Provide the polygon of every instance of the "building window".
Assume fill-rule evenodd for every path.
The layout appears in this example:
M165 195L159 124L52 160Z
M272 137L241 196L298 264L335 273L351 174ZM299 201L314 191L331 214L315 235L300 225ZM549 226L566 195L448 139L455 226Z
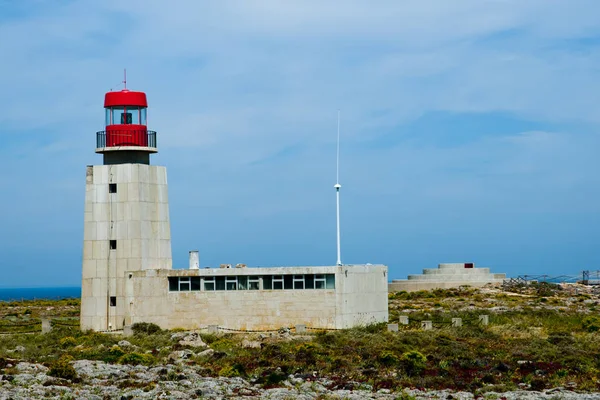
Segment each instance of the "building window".
M112 307L116 307L116 296L110 296L110 306Z
M321 274L317 274L315 277L315 289L325 289L326 287L326 280L325 275Z
M248 279L248 289L251 290L259 290L259 277L257 276L249 276Z
M267 290L271 290L273 288L272 285L272 276L263 276L263 289Z
M227 276L226 279L226 290L237 290L237 276Z
M190 288L191 283L190 281L190 277L180 277L179 280L179 291L190 291L191 287Z
M304 282L305 284L304 275L294 275L293 278L293 289L304 289L305 287Z
M260 290L260 276L212 276L203 278L203 285L200 277L195 277L184 276L180 277L168 277L169 291L173 292L186 291L225 291L248 290ZM303 274L293 275L266 275L262 276L263 285L262 290L293 290L326 289L335 289L335 274Z
M225 277L223 276L217 276L216 279L216 290L220 291L221 290L225 290Z
M110 250L116 250L117 248L117 241L115 240L109 240L109 246Z
M335 289L335 275L333 274L326 274L326 288L329 289Z
M201 289L200 281L200 277L168 277L169 287L169 291L200 291Z
M308 275L304 275L305 287L305 289L314 289L315 287L315 278L313 274L306 274Z
M204 290L207 291L214 291L215 289L215 277L205 277L204 280Z
M109 183L109 193L117 193L117 184L115 183Z
M276 275L275 277L274 275L272 279L273 283L273 289L276 290L282 290L283 288L284 280L282 275Z
M191 291L199 291L201 290L201 286L200 277L191 277Z
M238 276L237 278L238 290L247 290L248 288L248 277L246 276Z

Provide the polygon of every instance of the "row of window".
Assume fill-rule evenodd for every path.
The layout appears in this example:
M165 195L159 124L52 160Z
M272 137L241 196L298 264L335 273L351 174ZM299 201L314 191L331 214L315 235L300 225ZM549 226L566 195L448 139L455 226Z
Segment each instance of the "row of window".
M335 274L304 274L302 275L274 275L252 276L224 276L198 277L168 277L169 291L221 291L225 290L229 291L240 290L261 290L261 279L262 281L262 290L292 290L315 289L335 289Z

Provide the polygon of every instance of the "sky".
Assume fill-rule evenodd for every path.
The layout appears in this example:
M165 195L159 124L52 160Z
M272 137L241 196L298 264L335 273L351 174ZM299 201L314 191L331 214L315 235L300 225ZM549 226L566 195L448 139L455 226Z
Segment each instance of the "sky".
M148 128L157 131L159 152L151 163L167 166L174 268L187 268L188 250L200 250L200 267L242 263L252 266L333 265L336 261L335 185L337 110L341 110L340 156L342 263L388 264L391 278L399 279L444 262L471 262L497 273L562 275L600 269L600 158L600 3L596 0L344 0L230 0L208 1L184 0L0 0L0 287L65 286L80 285L86 165L103 163L94 151L96 131L104 130L104 92L122 89L123 69L127 68L127 88L148 93Z

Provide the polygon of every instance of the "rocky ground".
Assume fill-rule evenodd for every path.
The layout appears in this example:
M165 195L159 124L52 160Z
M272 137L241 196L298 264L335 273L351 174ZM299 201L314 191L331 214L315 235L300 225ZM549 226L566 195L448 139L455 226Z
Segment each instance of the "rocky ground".
M83 399L91 400L120 399L192 399L196 398L219 399L235 398L290 399L475 399L600 399L600 394L589 394L577 393L561 388L557 388L543 392L527 391L515 391L500 394L489 392L481 396L476 396L470 393L445 391L422 391L414 389L406 389L401 392L392 393L388 390L382 389L374 393L370 387L356 383L354 387L336 388L333 382L326 379L316 379L310 376L291 375L281 383L282 387L268 389L239 378L211 378L201 376L197 367L178 364L169 364L151 367L108 364L100 361L79 360L72 363L79 377L79 382L73 382L49 376L47 367L40 364L21 362L13 366L17 373L10 375L0 375L0 400L19 399Z
M288 328L275 333L209 335L195 331L165 331L128 337L83 333L67 326L45 335L31 334L0 336L0 399L188 399L192 398L337 399L600 399L598 344L600 337L600 288L567 283L558 287L530 286L511 289L491 288L390 294L390 322L397 321L399 315L408 315L417 322L420 317L442 315L449 317L472 311L481 311L498 316L488 328L466 327L459 331L441 327L425 335L418 326L405 326L401 332L391 334L384 329L344 334L310 335L292 334ZM11 323L46 316L73 317L79 307L71 301L0 304L0 318ZM419 379L399 381L406 373L403 358L414 347L428 356L423 373L435 386L420 383ZM470 392L443 390L421 390L414 387L455 388L465 390L465 374L474 374L466 382L480 381ZM271 383L260 371L265 371L278 378ZM56 372L55 368L64 359L67 370ZM237 362L247 366L248 371L237 373ZM434 379L440 373L446 374L442 385ZM498 393L489 390L509 390Z

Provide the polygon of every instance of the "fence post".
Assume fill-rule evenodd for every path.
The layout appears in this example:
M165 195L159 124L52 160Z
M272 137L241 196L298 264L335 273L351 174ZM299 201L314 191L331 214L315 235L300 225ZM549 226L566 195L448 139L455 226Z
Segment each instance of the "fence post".
M387 326L387 330L391 332L398 332L398 324L394 324L396 323L392 324L388 324Z
M432 321L428 320L429 321L422 321L421 324L421 328L424 330L432 330L433 326L432 325Z
M130 337L128 336L133 336L133 332L132 327L131 325L125 325L123 328L123 336Z
M42 318L41 320L41 324L42 334L49 333L52 329L52 327L50 319L46 318Z
M409 317L407 316L400 316L399 318L399 322L404 325L408 325L409 323Z
M479 321L483 326L487 326L489 323L489 316L487 315L479 315Z
M208 333L214 334L218 333L218 325L208 325Z
M301 333L306 333L306 325L302 324L299 324L295 325L295 330L296 334Z
M452 318L452 326L455 327L461 327L462 325L462 319L460 318Z

